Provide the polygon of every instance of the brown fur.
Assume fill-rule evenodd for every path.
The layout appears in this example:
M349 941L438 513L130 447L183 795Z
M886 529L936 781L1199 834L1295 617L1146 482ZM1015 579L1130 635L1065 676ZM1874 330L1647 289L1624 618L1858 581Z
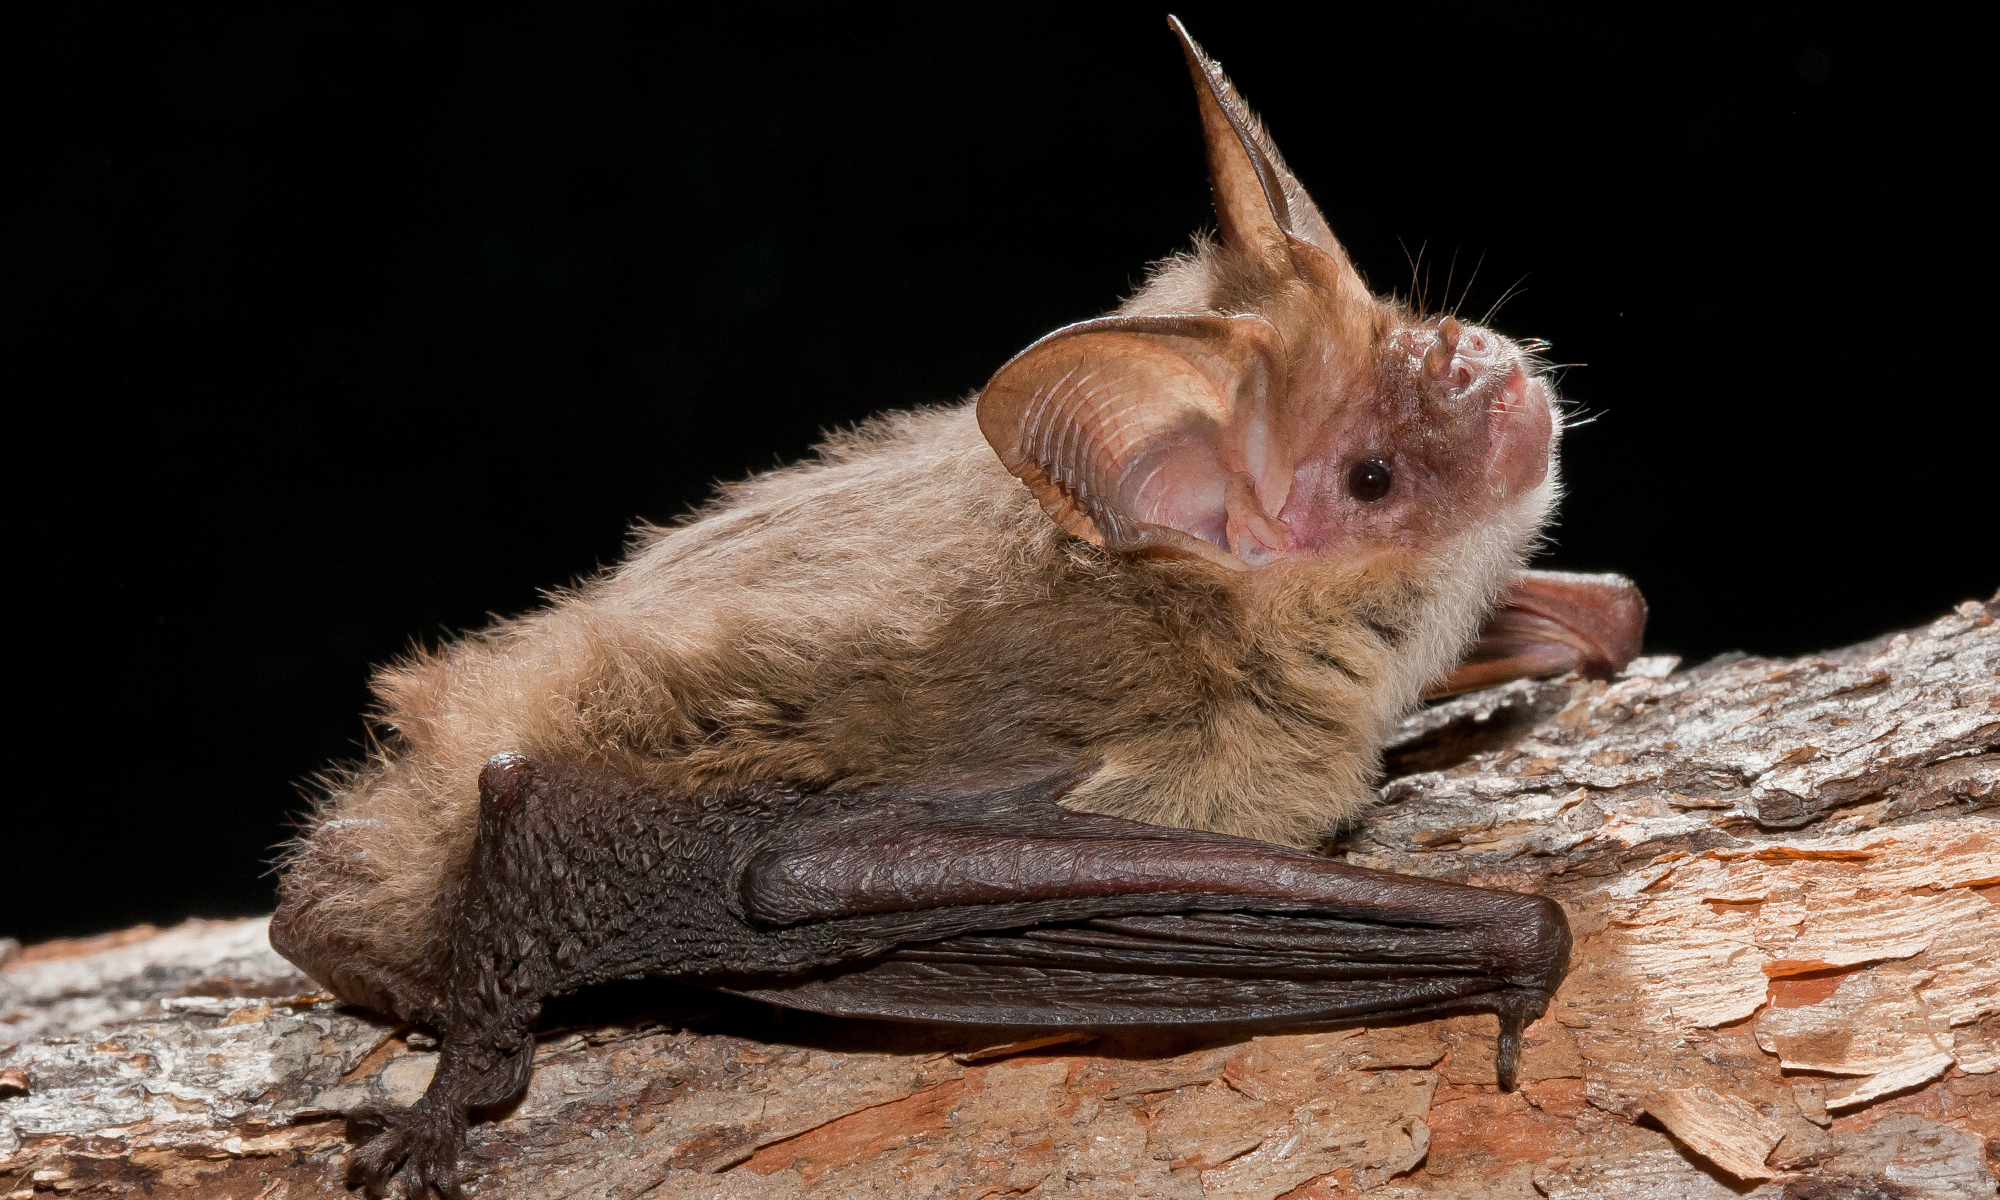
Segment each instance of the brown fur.
M815 786L919 783L968 789L1017 782L1097 754L1105 766L1075 797L1080 808L1303 845L1367 804L1384 728L1456 659L1539 523L1541 503L1518 530L1484 530L1429 557L1308 568L1289 563L1245 578L1194 559L1124 558L1061 534L991 454L965 406L885 417L826 444L819 460L732 486L701 518L676 529L645 529L627 562L542 609L377 674L382 747L330 797L288 864L285 892L310 894L316 927L390 965L423 961L440 935L436 899L470 850L480 766L504 750L556 761L599 762L683 787L773 777Z
M967 404L882 417L827 442L813 461L734 484L687 524L642 530L624 563L542 608L377 673L379 748L332 789L288 859L282 887L298 941L350 947L391 975L421 976L442 942L440 899L470 857L481 765L500 752L609 767L672 792L760 779L854 789L884 784L974 790L1016 783L1085 761L1101 765L1068 803L1139 820L1306 845L1368 804L1387 726L1452 666L1535 537L1556 493L1555 475L1466 528L1420 548L1385 549L1360 559L1315 557L1237 572L1197 558L1117 554L1063 533L994 455ZM1306 311L1269 273L1201 242L1192 253L1167 261L1120 313L1237 312L1275 304ZM1383 304L1359 342L1380 355L1384 329L1415 318Z

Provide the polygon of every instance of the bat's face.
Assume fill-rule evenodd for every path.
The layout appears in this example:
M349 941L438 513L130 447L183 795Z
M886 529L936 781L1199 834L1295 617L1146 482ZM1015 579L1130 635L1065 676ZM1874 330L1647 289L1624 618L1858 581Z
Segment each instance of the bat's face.
M1026 350L998 373L980 398L980 422L1003 462L1029 485L1051 516L1071 532L1115 549L1191 554L1243 572L1286 561L1352 561L1385 552L1421 553L1486 525L1505 526L1513 541L1539 525L1550 502L1556 434L1552 391L1527 350L1493 331L1448 317L1427 320L1367 293L1342 259L1294 239L1303 279L1280 280L1247 313L1109 317L1061 330Z
M1556 437L1552 390L1536 372L1538 365L1520 346L1488 329L1447 318L1420 321L1401 313L1378 341L1378 362L1348 370L1318 369L1313 361L1293 363L1293 402L1301 411L1292 484L1277 515L1296 551L1347 556L1379 549L1419 550L1487 521L1534 493L1550 477ZM1330 352L1312 357L1330 365L1347 356Z
M1525 347L1454 317L1426 318L1370 293L1325 222L1220 70L1182 32L1205 127L1220 238L1201 253L1173 261L1117 315L1059 330L1004 365L980 396L979 424L1004 464L1026 483L1051 517L1072 533L1113 549L1191 555L1245 573L1276 563L1368 560L1383 552L1423 553L1491 527L1489 564L1517 554L1541 523L1553 494L1554 396Z

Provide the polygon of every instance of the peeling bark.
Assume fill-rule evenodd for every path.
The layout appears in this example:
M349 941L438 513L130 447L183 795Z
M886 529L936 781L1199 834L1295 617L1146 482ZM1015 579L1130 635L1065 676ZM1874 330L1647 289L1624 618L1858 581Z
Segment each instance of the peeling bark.
M1300 1032L1227 1043L1140 1036L1018 1041L1004 1031L941 1032L789 1014L665 984L622 985L551 1006L525 1100L469 1137L467 1192L529 1199L837 1196L1388 1197L1992 1197L2000 1126L2000 605L1969 603L1928 627L1803 660L1729 658L1677 673L1668 660L1641 660L1619 681L1518 683L1436 706L1406 723L1381 809L1328 850L1367 865L1547 894L1565 903L1578 939L1569 980L1528 1037L1519 1092L1494 1089L1490 1017ZM341 1008L271 952L256 921L202 922L22 948L0 939L0 1197L114 1193L268 1200L340 1193L344 1108L419 1096L437 1057L428 1038Z

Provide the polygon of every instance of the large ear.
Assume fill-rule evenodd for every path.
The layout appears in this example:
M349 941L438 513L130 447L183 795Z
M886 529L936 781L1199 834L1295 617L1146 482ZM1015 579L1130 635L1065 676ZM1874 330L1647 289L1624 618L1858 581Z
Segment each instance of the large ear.
M1259 316L1108 317L1068 327L1043 338L1000 369L979 396L977 415L982 431L1007 468L1026 483L1052 519L1075 535L1115 550L1166 549L1192 553L1237 570L1258 565L1289 546L1289 532L1270 517L1282 509L1294 467L1274 417L1276 394L1284 382L1277 332Z
M1366 295L1366 288L1317 207L1287 167L1263 127L1222 70L1191 37L1177 17L1169 16L1169 26L1179 39L1195 85L1221 242L1234 255L1262 263L1272 271L1297 273L1322 286Z

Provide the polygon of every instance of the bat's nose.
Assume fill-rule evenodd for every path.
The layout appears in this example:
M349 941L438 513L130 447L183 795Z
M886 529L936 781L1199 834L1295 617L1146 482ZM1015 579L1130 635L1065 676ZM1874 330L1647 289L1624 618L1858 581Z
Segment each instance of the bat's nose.
M1446 399L1465 395L1475 390L1494 368L1499 356L1499 339L1478 327L1464 325L1455 318L1447 316L1442 319L1423 357L1423 370L1429 391L1437 398Z

